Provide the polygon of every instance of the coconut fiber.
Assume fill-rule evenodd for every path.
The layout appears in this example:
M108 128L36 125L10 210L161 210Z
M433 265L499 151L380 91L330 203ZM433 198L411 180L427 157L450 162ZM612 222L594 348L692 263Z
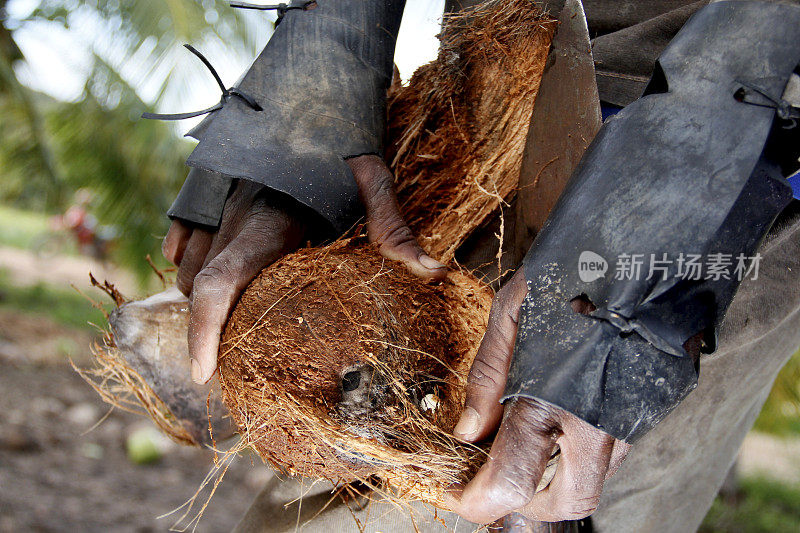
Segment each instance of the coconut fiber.
M396 188L404 216L428 253L453 267L445 282L435 287L412 276L402 265L383 259L375 248L356 238L293 253L264 270L250 285L233 312L224 333L219 362L222 396L246 441L270 464L289 473L339 482L380 479L396 496L440 502L444 487L468 479L486 456L483 450L457 441L450 435L463 406L466 377L486 326L492 293L479 279L451 264L456 248L516 190L531 114L555 26L531 1L493 2L446 19L438 60L419 69L408 86L395 85L390 93L389 160L396 177Z
M485 449L462 443L450 436L464 402L466 377L486 326L492 295L490 288L452 261L456 250L475 229L498 212L516 190L531 114L556 24L530 0L493 1L445 19L438 59L419 69L406 87L396 81L390 92L387 160L394 172L402 212L427 253L451 267L446 281L435 286L413 277L402 265L385 259L361 236L350 237L326 246L299 250L266 268L245 290L224 330L219 357L219 380L223 398L246 446L251 446L272 466L287 473L342 482L358 480L387 491L400 500L422 499L441 506L444 488L470 477L485 458ZM143 380L127 379L137 387L127 398L158 398ZM108 355L114 349L112 338L100 363L111 368L125 363ZM172 417L163 415L164 404L149 401L163 428ZM108 370L99 370L100 389L109 389ZM172 436L186 441L187 433L176 430Z

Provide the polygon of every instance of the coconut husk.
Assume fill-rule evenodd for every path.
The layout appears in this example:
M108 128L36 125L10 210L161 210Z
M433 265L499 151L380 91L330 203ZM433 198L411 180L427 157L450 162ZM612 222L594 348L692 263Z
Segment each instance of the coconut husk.
M396 177L396 189L402 212L421 244L432 257L444 262L452 260L458 247L516 191L532 113L556 25L555 21L542 13L540 6L529 0L487 2L469 10L446 16L440 37L441 45L437 60L418 69L407 86L394 85L390 92L387 158Z
M76 369L107 403L127 411L148 415L164 433L177 443L192 446L213 445L214 439L223 439L233 434L234 429L220 396L219 385L215 382L200 387L187 378L191 372L187 340L189 300L174 287L145 299L137 301L126 301L111 284L107 283L103 287L113 298L117 306L108 316L109 327L100 341L93 344L94 366L88 369Z
M224 331L219 356L219 379L223 399L243 438L236 450L251 446L278 471L341 483L356 480L384 490L399 502L421 499L444 507L446 486L469 479L485 458L486 449L460 442L450 436L464 402L466 378L486 326L493 293L484 283L452 261L457 248L516 192L528 127L555 25L531 0L497 0L446 18L438 60L419 69L407 86L394 85L390 91L387 159L393 169L402 213L429 254L451 267L446 281L432 286L412 276L403 265L386 260L362 237L351 237L323 247L302 249L267 267L247 288L235 308ZM196 444L208 441L182 411L192 413L198 398L170 393L172 380L155 376L167 369L153 367L140 355L141 343L124 348L112 335L96 351L98 367L83 374L108 402L128 408L139 403L174 440ZM166 310L153 320L169 320ZM131 303L123 303L116 314L121 315Z
M480 341L492 300L491 291L468 273L455 271L439 286L423 284L403 267L386 262L373 247L349 239L321 249L306 249L286 257L265 271L246 290L229 321L223 337L219 366L223 397L247 442L275 467L293 475L342 481L366 480L375 475L395 480L400 487L417 492L427 476L444 477L450 483L463 479L465 468L481 450L458 442L450 435L464 402L465 378Z
M224 331L219 362L222 395L246 442L274 467L289 474L328 479L336 483L356 480L381 486L399 500L420 499L444 506L446 487L470 478L485 458L485 450L458 441L450 436L464 403L466 377L486 327L492 294L486 285L451 262L456 249L516 190L531 113L555 25L529 0L487 3L447 19L438 60L418 70L407 87L394 86L390 100L390 154L402 211L423 246L434 258L451 263L452 270L441 286L430 286L411 275L402 265L382 258L376 248L356 238L291 254L265 269L244 292Z

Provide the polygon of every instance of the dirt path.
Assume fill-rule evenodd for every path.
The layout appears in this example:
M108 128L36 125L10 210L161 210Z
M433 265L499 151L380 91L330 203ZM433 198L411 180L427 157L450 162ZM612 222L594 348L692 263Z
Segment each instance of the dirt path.
M156 518L183 504L196 490L212 464L210 451L167 444L161 461L147 465L135 464L128 459L125 443L131 433L152 426L144 418L114 410L96 428L91 429L110 410L70 367L64 355L57 350L59 339L69 339L82 349L75 356L79 365L88 363L87 349L91 334L60 327L44 318L14 317L14 313L2 312L0 316L0 482L0 532L42 531L119 532L168 531L176 517ZM270 474L259 460L241 457L230 469L199 525L198 531L215 532L229 531L241 517L252 499Z
M134 294L138 292L136 280L130 273L107 264L103 264L88 257L76 257L62 256L47 258L41 257L30 251L6 246L0 246L0 269L8 271L12 281L21 285L31 285L41 282L45 282L53 285L67 287L74 285L81 289L88 287L88 275L91 271L99 281L107 279L113 282L124 294Z
M211 452L172 445L159 462L151 465L137 465L128 460L125 449L126 436L142 427L142 418L115 410L96 429L90 429L109 410L75 373L63 366L21 366L0 361L0 470L0 532L40 531L123 532L167 531L176 517L158 518L183 504L200 484L212 463ZM251 467L249 460L240 459L229 471L201 521L198 531L218 532L229 531L242 515L260 487L259 466Z
M164 449L162 458L154 464L140 465L129 460L125 445L129 435L154 426L142 417L115 410L92 429L110 410L69 365L68 357L85 366L89 361L89 346L95 335L89 330L64 327L43 316L0 310L0 533L30 531L131 532L168 531L180 514L161 519L157 518L184 504L199 486L214 461L208 450L186 448L156 440ZM196 530L204 532L230 531L271 474L259 459L241 457L231 467ZM0 268L9 268L14 283L85 284L86 272L98 266L79 258L61 258L44 264L33 255L16 249L0 248ZM105 270L108 276L134 286L133 281L117 271Z

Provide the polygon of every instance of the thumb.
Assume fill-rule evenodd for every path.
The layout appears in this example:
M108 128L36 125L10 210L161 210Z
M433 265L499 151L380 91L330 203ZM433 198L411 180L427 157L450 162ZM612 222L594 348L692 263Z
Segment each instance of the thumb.
M499 425L504 409L500 402L505 386L516 337L520 308L527 292L527 286L523 271L519 270L505 287L498 292L494 299L490 313L487 329L468 375L465 408L453 432L456 437L469 442L481 441L490 435Z
M402 217L393 187L393 176L382 159L374 155L366 155L353 158L347 160L357 183L361 200L366 209L368 237L370 241L378 244L381 254L386 258L403 262L414 274L420 277L433 280L442 280L447 275L446 267L426 254L415 238L412 231Z

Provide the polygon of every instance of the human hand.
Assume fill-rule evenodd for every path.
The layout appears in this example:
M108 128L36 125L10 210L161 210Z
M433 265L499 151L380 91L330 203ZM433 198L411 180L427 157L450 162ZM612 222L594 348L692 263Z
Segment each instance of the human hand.
M527 293L527 284L523 272L519 271L494 299L487 330L469 374L465 408L454 432L457 437L469 442L478 442L496 434L488 459L473 479L454 495L453 510L471 522L488 524L515 511L534 521L554 522L584 518L597 508L604 481L616 472L629 450L629 445L612 437L561 408L540 401L519 397L500 404L513 352L521 305ZM537 493L537 487L556 444L560 447L561 457L554 477L548 486ZM576 306L576 312L586 312Z
M197 227L191 227L177 219L172 224L162 244L162 251L165 257L178 267L176 286L192 300L188 339L193 381L200 383L208 382L216 370L220 336L230 313L242 292L261 270L282 256L298 248L310 229L306 221L310 219L304 208L290 198L248 180L239 180L226 202L219 230L213 232ZM401 216L393 188L393 176L379 156L367 155L347 160L356 179L361 200L366 208L368 239L378 244L380 253L390 259L401 261L415 274L425 279L440 280L446 276L446 268L425 254Z

